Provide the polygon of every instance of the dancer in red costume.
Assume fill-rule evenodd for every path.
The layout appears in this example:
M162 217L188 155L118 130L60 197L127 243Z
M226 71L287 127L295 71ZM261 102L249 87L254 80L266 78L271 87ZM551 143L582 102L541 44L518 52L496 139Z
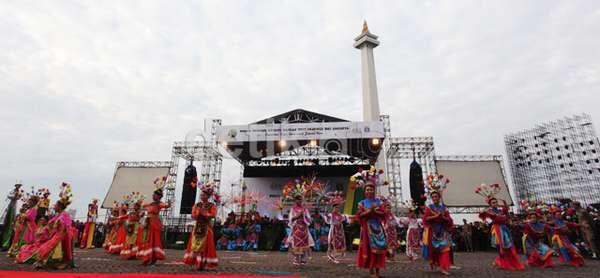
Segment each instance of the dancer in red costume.
M357 258L357 267L369 269L370 277L379 277L380 269L385 268L387 248L388 248L383 224L386 212L385 211L384 203L380 198L375 196L376 186L383 184L381 176L383 172L375 169L372 165L369 171L360 171L351 177L351 182L355 182L358 188L364 188L365 199L359 202L355 218L360 223L361 229L360 243Z
M124 225L126 233L125 238L123 242L123 246L120 253L120 257L126 260L131 259L135 259L139 250L138 241L139 235L140 219L144 216L144 212L142 209L142 203L145 198L145 196L138 192L131 192L126 198L128 203L132 205L133 209L128 213L128 217Z
M115 221L115 226L116 234L114 243L109 247L109 253L119 255L125 243L126 238L127 234L126 227L126 223L128 218L128 214L129 204L124 201L119 207L119 216Z
M192 210L192 217L196 222L190 235L187 248L184 257L184 263L192 266L197 270L202 270L216 268L218 264L218 260L216 250L214 237L212 220L216 217L218 205L214 204L219 202L219 197L214 190L213 184L207 183L201 189L200 202L195 204ZM208 201L212 196L216 203Z
M169 208L171 205L170 203L164 204L161 200L163 196L163 188L166 182L166 176L156 178L154 182L155 186L155 190L152 197L153 201L142 206L146 209L147 216L146 217L146 223L143 232L143 237L138 257L142 259L144 265L155 265L157 260L165 260L165 254L161 238L161 234L163 225L159 217L160 211L165 208Z
M450 242L449 235L453 225L453 221L448 210L442 202L442 193L450 181L441 175L429 174L425 184L425 188L432 203L426 206L424 211L423 222L424 227L422 245L422 257L429 262L431 271L439 267L439 272L445 275L451 275L448 271L452 264L450 256Z
M391 201L386 199L384 206L386 214L385 216L384 225L388 250L387 256L388 260L393 261L397 250L399 249L400 245L398 237L398 232L397 232L399 224L399 219L393 213L392 208Z
M479 217L484 221L489 218L492 222L491 233L491 245L498 247L498 255L494 262L494 266L507 270L524 270L524 267L520 260L513 243L511 235L507 225L509 220L508 213L509 209L507 204L503 199L503 205L499 207L497 198L495 196L499 193L500 189L498 184L487 185L482 183L480 186L476 187L475 192L484 197L489 206L489 208L479 214Z
M106 252L109 253L110 251L110 247L115 243L116 239L116 225L118 221L119 207L118 203L115 201L113 204L113 206L110 211L111 213L107 220L107 224L108 232L105 237L105 242L104 240L103 246Z
M552 259L552 255L554 254L554 250L549 247L545 244L543 242L547 235L549 228L541 218L541 212L539 206L536 204L523 199L522 205L527 211L527 221L522 226L524 235L523 238L523 249L527 257L528 266L537 267L549 268L554 266Z
M567 236L568 231L571 229L578 229L579 225L575 223L569 222L563 220L562 211L558 206L551 206L550 212L554 218L549 222L552 233L551 239L553 246L559 255L562 264L566 264L570 266L579 267L584 265L584 259L577 248L570 241Z
M86 221L80 242L80 248L85 248L89 249L96 248L93 244L95 233L97 214L98 216L98 199L92 199L91 203L88 205L88 209Z

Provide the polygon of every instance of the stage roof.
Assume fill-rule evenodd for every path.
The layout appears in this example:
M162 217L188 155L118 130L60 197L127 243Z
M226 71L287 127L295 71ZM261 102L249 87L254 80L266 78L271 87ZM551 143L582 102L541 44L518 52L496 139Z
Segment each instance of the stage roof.
M382 121L364 122L350 122L345 120L300 109L296 109L249 125L231 125L218 127L215 133L218 142L223 145L230 154L243 164L249 161L262 159L266 157L276 155L282 152L296 149L311 143L315 144L329 151L334 151L360 159L372 159L378 156L385 134ZM372 143L374 138L378 139L376 144Z
M491 184L499 184L502 189L496 198L505 200L510 205L514 205L502 170L501 161L496 160L482 161L466 161L444 160L436 160L435 164L438 172L451 180L448 188L444 191L443 202L449 207L483 207L487 205L483 198L474 192L475 187L482 183Z
M139 192L146 196L146 200L150 202L154 188L154 181L156 177L167 176L169 172L170 167L136 167L118 166L114 174L112 183L102 204L102 208L109 208L113 207L113 201L121 202L124 198L124 196L132 192Z

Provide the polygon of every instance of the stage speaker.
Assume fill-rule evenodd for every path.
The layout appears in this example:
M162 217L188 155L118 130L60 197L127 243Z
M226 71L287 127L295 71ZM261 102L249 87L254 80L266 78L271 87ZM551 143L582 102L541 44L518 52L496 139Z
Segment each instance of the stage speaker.
M195 203L197 191L197 181L198 181L196 168L194 167L192 162L185 170L181 200L180 209L180 214L191 214L192 208Z
M426 199L425 195L425 191L423 181L423 172L420 164L414 160L410 165L409 179L410 189L410 193L412 200L420 206L424 205Z

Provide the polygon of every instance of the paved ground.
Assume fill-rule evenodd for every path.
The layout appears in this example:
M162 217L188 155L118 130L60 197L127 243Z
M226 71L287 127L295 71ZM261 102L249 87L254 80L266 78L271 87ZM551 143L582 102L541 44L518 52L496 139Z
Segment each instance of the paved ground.
M213 274L272 275L299 275L305 277L368 277L367 272L356 268L355 263L355 253L351 254L339 265L333 265L324 257L324 253L314 253L308 266L302 269L297 269L290 265L287 253L275 252L219 252L220 265L218 269L209 272ZM453 277L565 277L573 278L578 277L600 277L600 261L594 261L588 260L586 266L582 268L559 267L544 270L536 269L525 272L510 272L495 270L490 265L496 255L492 253L458 253L455 258L457 264L463 269L452 271ZM167 256L171 259L160 262L156 267L142 267L139 261L123 261L112 255L107 255L100 249L93 250L75 250L77 268L68 272L100 273L196 273L180 262L184 251L172 250L167 250ZM409 262L403 256L396 262L389 263L382 273L385 277L443 277L436 273L429 273L425 271L426 265L422 260L415 262ZM6 253L0 253L0 270L10 270L33 271L32 265L16 265L6 258ZM557 257L554 262L558 263Z

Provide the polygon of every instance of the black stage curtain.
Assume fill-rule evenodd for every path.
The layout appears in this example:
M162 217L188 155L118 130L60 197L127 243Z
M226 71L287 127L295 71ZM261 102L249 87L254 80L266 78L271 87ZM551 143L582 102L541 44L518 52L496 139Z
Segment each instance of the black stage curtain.
M180 214L191 214L191 210L195 203L197 191L197 172L195 167L194 167L193 162L186 168L184 177L182 194L180 208Z

